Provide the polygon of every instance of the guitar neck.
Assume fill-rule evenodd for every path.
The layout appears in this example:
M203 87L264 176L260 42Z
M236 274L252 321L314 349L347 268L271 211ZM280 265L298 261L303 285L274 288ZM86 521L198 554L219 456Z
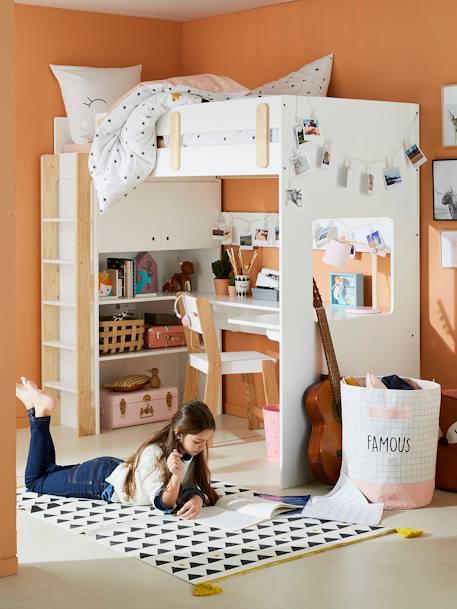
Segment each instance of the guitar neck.
M316 312L323 345L328 368L329 376L335 401L339 411L341 401L340 378L340 374L337 362L333 344L324 307L315 307Z

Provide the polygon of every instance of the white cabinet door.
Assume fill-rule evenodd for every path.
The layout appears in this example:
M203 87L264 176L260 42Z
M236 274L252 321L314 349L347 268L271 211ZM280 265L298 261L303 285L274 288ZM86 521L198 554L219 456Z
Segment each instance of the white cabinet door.
M219 219L221 204L221 189L220 180L206 182L163 182L162 217L162 250L199 249L215 247L216 243L211 237L213 224Z
M99 253L114 252L143 251L157 250L162 248L161 235L161 208L162 184L145 182L118 203L107 209L105 213L98 216L98 249Z

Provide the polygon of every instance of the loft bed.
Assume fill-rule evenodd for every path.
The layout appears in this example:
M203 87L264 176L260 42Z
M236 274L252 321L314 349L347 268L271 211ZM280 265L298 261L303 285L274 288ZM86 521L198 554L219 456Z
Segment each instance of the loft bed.
M396 373L413 377L419 376L419 172L411 166L403 151L404 140L419 144L419 109L418 104L344 99L284 96L269 96L182 106L163 115L156 124L157 135L169 140L170 147L158 148L156 165L145 183L202 178L246 177L257 178L274 176L278 178L278 201L281 245L280 252L281 298L277 316L280 347L281 456L279 477L281 487L290 487L312 478L306 464L306 442L308 423L303 413L302 400L304 390L317 379L325 367L312 308L312 225L319 218L390 218L393 225L391 251L391 311L380 315L354 315L346 319L340 310L328 316L341 374L355 375ZM76 179L87 160L77 153L62 153L64 144L69 142L65 119L56 119L55 154L61 177ZM312 170L296 176L291 160L297 154L296 121L304 118L318 119L322 135L307 137L299 152L305 151ZM383 181L383 169L393 165L399 168L402 179L400 187L385 189ZM227 134L251 133L252 143L232 143L237 140L228 135L228 143L220 143ZM376 186L372 194L367 194L364 184L367 172L374 174ZM321 157L326 146L333 152L328 169L321 169ZM118 203L116 213L128 215L129 197ZM203 145L189 145L205 133L212 141ZM135 195L140 197L141 185Z

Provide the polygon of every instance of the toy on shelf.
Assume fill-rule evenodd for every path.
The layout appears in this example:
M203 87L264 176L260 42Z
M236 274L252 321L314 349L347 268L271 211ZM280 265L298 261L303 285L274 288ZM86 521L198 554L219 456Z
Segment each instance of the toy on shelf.
M135 290L135 295L144 294L152 294L157 292L157 264L153 257L147 252L140 252L136 258L136 267Z
M194 270L193 263L189 261L180 262L181 272L175 274L164 284L162 288L163 292L174 292L185 291L189 292L192 290L191 277Z
M156 367L152 367L154 368L150 369L151 377L149 381L149 386L153 389L159 389L161 385L161 381L158 375L159 369Z
M99 288L98 292L100 297L107 297L113 295L113 289L112 280L110 275L108 271L104 270L99 272Z

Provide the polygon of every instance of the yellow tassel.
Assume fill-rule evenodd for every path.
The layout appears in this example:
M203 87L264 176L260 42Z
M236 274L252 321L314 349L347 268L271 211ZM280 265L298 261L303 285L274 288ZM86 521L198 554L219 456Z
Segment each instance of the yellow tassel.
M195 586L193 592L193 596L209 596L219 594L223 592L223 588L212 584L208 582L203 582L205 583L200 583Z
M423 533L423 531L419 529L405 528L396 528L396 531L399 536L406 538L413 538L421 536Z

